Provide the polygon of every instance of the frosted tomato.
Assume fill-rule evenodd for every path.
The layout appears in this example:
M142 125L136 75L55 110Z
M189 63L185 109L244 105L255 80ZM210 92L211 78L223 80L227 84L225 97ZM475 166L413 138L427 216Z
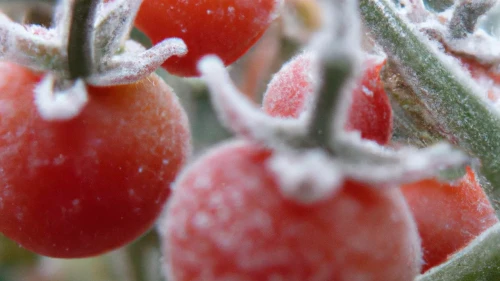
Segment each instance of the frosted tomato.
M392 132L392 110L389 99L381 82L379 73L385 62L372 59L367 59L364 63L364 70L363 75L359 84L352 93L352 101L345 126L347 130L359 130L362 138L375 141L380 144L387 144L391 138ZM307 108L313 94L317 77L313 77L312 70L313 57L311 53L305 52L294 58L282 67L280 71L276 73L269 84L263 100L263 110L273 116L297 118Z
M134 84L104 88L88 87L90 101L78 116L68 121L50 122L41 119L34 104L33 89L40 78L29 70L10 63L0 63L0 110L1 114L0 127L0 231L26 248L42 255L69 258L96 255L114 249L132 241L149 229L159 214L170 192L170 184L185 161L190 151L190 137L186 116L177 99L168 86L156 74Z
M402 191L414 215L422 241L424 263L423 272L447 260L449 256L464 247L481 233L498 222L495 212L482 188L478 183L472 170L467 167L467 175L455 183L443 183L433 179L425 180L402 186Z
M164 235L163 246L167 268L168 280L191 281L239 280L244 281L278 280L297 281L311 280L322 281L350 281L354 280L387 281L413 280L420 270L420 243L416 227L401 193L397 188L378 188L347 180L338 192L321 201L305 205L288 199L282 195L275 175L265 165L273 152L256 145L242 141L229 143L215 148L182 173L175 184L162 229Z
M208 54L214 54L220 57L226 65L231 64L244 54L262 35L271 23L277 16L280 0L199 0L195 1L173 0L144 0L141 6L135 21L136 27L143 32L155 43L171 37L181 38L187 44L188 52L184 57L171 57L162 66L172 74L183 76L198 76L196 65L201 57Z

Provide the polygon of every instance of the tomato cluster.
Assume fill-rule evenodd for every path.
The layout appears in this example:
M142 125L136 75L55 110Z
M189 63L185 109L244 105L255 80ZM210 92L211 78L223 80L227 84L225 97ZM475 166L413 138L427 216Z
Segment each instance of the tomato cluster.
M498 222L495 212L482 188L477 181L473 171L469 166L466 176L456 182L450 183L442 182L436 179L428 179L401 186L402 190L417 223L422 243L424 264L422 270L425 271L445 261L451 255L467 245L474 238L493 225ZM380 144L388 144L392 133L392 113L390 103L380 78L380 71L386 61L370 58L365 61L363 75L352 93L352 101L345 127L348 130L358 130L363 138L376 141ZM303 112L307 110L314 93L315 82L319 80L312 75L313 54L305 52L299 55L286 64L272 79L264 96L263 109L272 116L297 118ZM470 66L476 76L479 77L479 68Z
M428 179L400 186L402 191L385 186L373 186L350 179L344 180L338 190L319 201L307 205L286 195L278 174L270 168L271 159L282 152L248 141L233 141L214 148L185 170L176 182L164 227L164 249L168 277L174 280L218 280L230 278L241 280L261 280L273 277L285 280L355 280L361 276L369 276L367 280L411 280L418 273L440 264L489 227L498 222L493 209L470 168L465 177L453 183L440 182L436 179ZM345 129L358 130L363 138L385 145L389 144L392 131L392 115L390 103L379 75L385 61L371 58L365 61L363 73L352 93L352 100ZM292 59L272 79L264 96L263 111L278 118L296 118L306 110L310 110L318 80L312 73L313 55L306 52ZM315 182L306 182L307 188L314 188ZM243 135L251 138L252 134Z
M97 86L82 78L89 101L74 117L63 120L49 120L40 114L36 92L45 73L10 62L0 62L0 71L0 232L20 245L41 255L64 258L74 258L99 255L125 245L142 235L155 223L166 203L170 200L160 228L167 276L175 281L256 280L381 281L413 280L419 273L442 263L498 220L472 169L468 167L466 176L454 182L441 182L434 178L401 185L368 181L345 173L329 186L319 185L321 175L312 168L298 175L277 168L276 159L286 159L288 167L304 165L289 155L321 155L311 160L315 166L344 163L332 148L316 144L310 135L300 135L290 129L275 140L253 138L252 130L260 130L250 117L239 138L214 147L179 174L191 153L191 137L186 113L171 88L154 73L140 80L120 85ZM156 44L173 37L181 38L187 47L187 55L168 58L162 66L172 74L180 76L198 76L204 73L198 61L208 54L216 54L224 65L231 64L244 54L262 35L277 15L280 0L216 0L184 1L144 0L133 23ZM391 145L393 118L390 101L380 76L386 60L366 55L360 76L351 92L344 130L360 132L361 142L383 151ZM300 114L313 112L320 80L313 71L319 55L309 50L294 57L275 74L268 86L263 99L260 118L273 124L299 124ZM313 192L324 188L318 200L299 200L300 192ZM55 87L64 87L68 73L58 68L56 74L62 74ZM114 61L104 54L102 65L111 65ZM230 123L245 115L235 110ZM45 39L52 40L44 28L37 27ZM112 54L130 51L128 45ZM106 68L98 64L97 69L105 74ZM232 85L224 84L226 91L234 90ZM103 5L113 5L113 0L105 0ZM120 75L133 77L125 69ZM356 166L353 157L348 164ZM285 148L275 147L280 141ZM283 180L287 176L298 181ZM498 81L490 72L489 78ZM59 92L53 99L62 98ZM474 75L488 75L478 71Z

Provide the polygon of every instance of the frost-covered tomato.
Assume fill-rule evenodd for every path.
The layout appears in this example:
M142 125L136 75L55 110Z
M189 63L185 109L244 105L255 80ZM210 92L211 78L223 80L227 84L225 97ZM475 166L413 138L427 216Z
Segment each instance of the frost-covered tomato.
M172 90L155 74L135 84L103 88L88 87L90 101L78 116L69 121L49 122L41 119L34 104L33 89L40 78L29 70L10 63L0 63L0 231L26 248L42 255L69 258L97 255L121 246L137 238L151 227L159 214L170 192L170 184L190 153L190 136L186 116Z
M355 89L352 94L352 101L345 127L348 130L355 130L360 131L362 138L375 141L380 144L387 144L391 137L392 133L392 110L389 99L383 88L379 73L385 62L372 59L367 59L364 63L364 72L359 85ZM313 77L312 71L313 55L308 51L297 56L283 66L281 70L275 74L273 78L269 84L263 100L263 110L273 116L284 117L297 117L307 108L314 91L314 86L318 79L317 77Z
M155 43L171 37L181 38L187 44L188 52L184 57L171 57L163 64L164 68L172 74L183 76L198 76L196 65L201 57L208 54L214 54L220 57L226 65L231 64L244 54L262 35L271 23L277 16L280 0L198 0L194 1L176 0L144 0L135 21L136 27L143 32Z
M168 280L183 281L202 281L228 280L251 281L274 280L301 281L307 280L326 281L392 281L413 280L420 270L420 241L417 230L400 190L396 188L375 188L349 180L334 194L315 203L302 204L284 197L277 182L276 174L271 172L266 163L274 153L249 142L240 141L227 143L217 147L185 170L176 181L163 226L163 244Z
M443 183L433 179L425 180L402 186L402 191L414 215L422 241L423 257L424 261L423 272L447 260L449 256L464 247L481 233L498 222L495 212L483 190L476 180L473 169L467 168L467 174L461 179L455 183Z

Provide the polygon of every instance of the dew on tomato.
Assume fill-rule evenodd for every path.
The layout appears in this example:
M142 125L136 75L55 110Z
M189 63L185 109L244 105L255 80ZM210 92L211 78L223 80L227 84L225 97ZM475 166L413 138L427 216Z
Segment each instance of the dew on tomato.
M280 0L199 0L195 1L173 0L144 0L141 6L135 21L136 27L147 35L155 44L167 38L175 37L180 38L187 44L188 52L184 57L171 57L162 66L172 74L183 76L198 76L196 65L199 59L205 55L212 54L218 55L226 65L231 64L244 54L262 35L276 17Z
M360 132L362 138L372 140L382 145L388 143L392 135L392 110L389 99L383 87L379 73L386 61L369 58L364 61L364 69L362 77L357 86L352 93L352 100L345 126L346 130L356 130ZM263 99L263 110L273 116L288 118L296 118L303 112L309 108L318 78L313 73L313 53L305 52L294 58L282 67L274 76L269 84Z
M159 214L170 192L170 184L190 153L190 135L186 115L172 91L158 76L153 75L134 84L102 88L88 87L90 101L78 116L68 121L48 122L40 117L34 104L33 89L41 77L24 68L10 63L0 63L0 111L2 115L0 122L0 231L27 249L46 256L70 258L97 255L124 245L137 238L150 228Z
M312 204L302 204L283 197L275 176L266 165L273 152L242 140L219 146L187 168L176 181L163 226L163 244L168 280L187 281L241 280L248 281L275 280L300 281L306 280L329 281L350 281L355 280L390 281L413 280L420 270L420 243L416 227L401 193L397 188L374 188L348 179L335 195Z

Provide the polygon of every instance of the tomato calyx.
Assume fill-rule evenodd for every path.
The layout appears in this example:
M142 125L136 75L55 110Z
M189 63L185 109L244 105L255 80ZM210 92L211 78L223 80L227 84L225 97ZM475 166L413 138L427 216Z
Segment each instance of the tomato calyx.
M108 86L134 83L146 77L153 72L170 56L181 56L187 53L187 47L180 38L167 38L148 50L128 37L142 0L120 0L108 2L102 1L61 1L56 7L53 26L48 28L36 25L24 25L14 22L4 14L0 14L0 33L2 37L0 44L0 58L28 67L34 71L46 73L36 90L38 110L45 120L68 120L79 114L88 99L85 85ZM86 11L87 16L81 19L81 11Z
M239 91L231 80L221 60L215 56L207 56L200 60L198 68L210 91L212 101L222 123L236 134L280 153L274 153L268 162L269 167L276 175L284 194L302 202L309 203L319 200L332 192L347 179L351 179L370 184L371 186L396 185L434 176L438 171L469 162L468 157L453 148L448 144L442 143L423 149L408 147L393 149L380 146L375 142L362 139L358 132L345 132L344 125L351 94L356 82L355 77L359 58L363 56L362 51L354 46L360 46L358 32L349 30L357 25L348 17L357 11L353 4L337 3L336 9L322 9L336 12L334 17L330 16L330 20L325 20L323 28L314 35L310 44L306 49L316 55L312 70L321 74L312 73L311 77L321 77L322 83L317 83L316 95L311 110L306 111L296 119L275 118L265 114ZM309 163L300 167L305 170L300 172L293 168L298 163ZM346 27L344 23L349 23L352 27Z
M88 97L86 87L84 82L81 78L73 81L61 79L57 78L54 74L48 72L34 89L35 99L35 103L38 107L39 113L44 120L66 120L72 118L78 114L88 101Z

